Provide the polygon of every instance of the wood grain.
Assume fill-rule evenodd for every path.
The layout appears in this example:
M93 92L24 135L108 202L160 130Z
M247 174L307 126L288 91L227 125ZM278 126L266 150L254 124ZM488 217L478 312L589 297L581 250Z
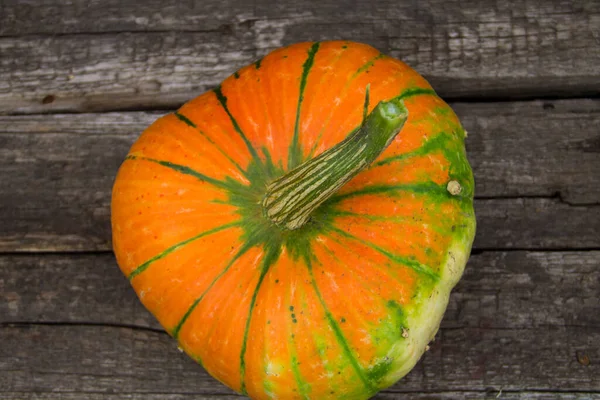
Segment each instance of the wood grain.
M427 77L444 98L487 98L492 97L587 96L600 94L600 52L598 48L600 8L596 2L498 2L490 0L471 3L466 7L458 0L431 0L423 2L367 1L280 1L275 8L269 1L243 2L210 0L205 2L149 1L142 8L134 1L31 1L3 1L0 16L0 76L0 113L28 113L70 111L91 111L173 107L217 84L234 71L279 46L307 40L345 39L366 42L393 56L404 60Z
M533 249L600 248L600 139L596 126L600 125L600 100L569 100L549 102L508 102L477 104L453 103L469 134L467 145L476 180L476 209L479 225L475 246L479 249L518 248ZM115 174L131 145L142 130L161 114L136 111L100 114L67 114L0 117L0 180L8 190L0 191L0 251L102 251L111 249L110 222L110 194Z
M466 141L468 156L475 174L477 196L489 197L558 195L566 202L573 204L600 204L600 129L600 100L570 100L566 101L548 101L485 103L451 103L469 135Z
M429 351L409 376L377 398L458 399L494 398L503 390L501 398L564 399L590 399L600 395L600 388L596 379L600 354L597 344L600 321L598 314L600 285L600 252L518 252L486 252L472 256L465 275L453 293L440 333ZM0 322L0 383L4 398L35 399L136 399L239 398L211 378L198 366L177 351L175 342L162 332L149 314L141 306L110 254L69 255L5 255L0 258L0 315L4 316ZM583 367L577 360L577 352L589 356L592 364ZM563 391L573 390L578 393L559 393L552 391L558 387Z
M521 400L525 399L534 400L587 400L600 399L600 393L594 392L589 392L573 393L553 391L546 391L532 392L524 390L509 391L491 387L484 391L467 391L440 392L408 393L404 394L395 392L384 392L372 398L375 400L388 400L392 399L409 400L415 399L420 400L480 400L484 399L489 400L498 400L496 399L507 400L516 399Z
M9 392L105 392L116 391L129 394L158 393L207 395L232 393L231 391L209 377L205 371L186 356L178 352L175 342L164 333L115 327L16 325L1 327L0 332L0 387ZM580 327L531 328L527 329L496 329L484 328L444 329L421 361L405 379L387 391L391 393L464 390L484 391L491 387L511 391L531 390L550 391L557 386L566 391L600 392L600 382L596 379L600 371L599 362L584 366L577 362L576 352L586 352L592 361L600 358L600 349L596 345L600 337L598 329Z
M472 255L462 279L453 292L441 328L533 329L541 327L584 326L600 330L600 314L596 312L600 307L600 251L541 252L519 251L499 252L492 251ZM162 330L160 326L142 306L131 287L118 268L112 253L75 255L61 254L33 255L29 254L1 255L0 261L0 323L36 322L74 324L115 325Z
M80 183L73 179L63 180L49 169L41 179L32 179L28 189L18 189L10 193L0 192L1 213L0 220L3 228L0 232L0 251L6 252L99 251L111 251L110 202L110 189L113 178L104 176L81 177ZM600 248L600 207L596 205L573 206L563 202L558 198L512 198L506 199L476 199L475 207L479 229L473 247L478 250L495 249L585 249ZM96 168L106 168L100 161ZM56 169L69 170L66 165Z
M465 4L455 1L429 0L418 2L395 2L390 0L366 1L338 1L282 0L275 6L267 0L256 0L252 2L240 2L229 0L178 1L174 0L146 0L142 8L137 0L71 0L68 4L58 0L5 0L1 3L0 24L0 36L17 36L39 34L49 34L166 31L226 31L236 22L248 25L261 19L285 20L294 18L307 20L316 19L332 24L337 19L351 23L388 22L420 23L429 25L440 22L455 23L482 22L492 24L495 19L518 23L529 22L552 17L557 18L589 19L600 12L600 5L592 1L569 2L551 1L533 1L525 3L516 1L496 2L488 0ZM563 30L573 28L560 26Z
M403 60L422 73L453 106L469 132L468 153L476 177L478 234L465 274L453 292L439 334L417 367L399 383L374 399L461 400L487 399L572 400L600 399L600 134L600 1L498 1L286 0L274 1L193 0L71 0L1 0L0 15L0 400L141 400L244 399L216 381L182 353L140 303L110 254L110 193L116 170L139 133L159 116L216 85L235 70L280 46L306 40L346 39L364 42ZM587 366L578 361L578 355L590 358Z
M521 399L540 400L589 400L600 399L600 393L594 392L576 392L572 393L556 391L541 391L537 392L523 391L509 391L492 388L482 391L441 391L435 392L431 391L422 393L412 392L407 393L385 392L376 395L372 400L387 400L391 399L398 400L473 400ZM247 398L236 394L212 394L208 395L198 394L184 394L146 393L142 394L118 393L62 392L58 393L44 392L40 393L24 392L6 392L0 394L0 400L78 400L82 399L91 400L208 400L212 399L225 400L239 400Z

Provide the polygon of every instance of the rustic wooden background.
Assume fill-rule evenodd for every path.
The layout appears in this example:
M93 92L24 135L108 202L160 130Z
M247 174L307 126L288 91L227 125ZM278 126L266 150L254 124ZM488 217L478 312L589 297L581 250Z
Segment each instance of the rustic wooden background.
M175 400L239 398L187 358L142 307L116 266L111 250L109 209L112 180L128 149L142 129L158 117L213 86L235 70L279 46L303 40L349 39L368 43L409 63L425 76L458 113L469 133L467 146L476 177L478 233L465 276L454 292L438 338L416 368L401 382L376 397L380 399L600 399L600 1L501 1L433 0L419 1L317 0L242 1L226 0L0 0L0 399L157 399Z

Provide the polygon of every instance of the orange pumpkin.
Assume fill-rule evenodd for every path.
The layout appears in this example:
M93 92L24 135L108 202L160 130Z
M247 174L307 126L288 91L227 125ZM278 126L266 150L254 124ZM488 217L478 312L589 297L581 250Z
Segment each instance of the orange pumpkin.
M472 173L464 151L465 132L450 107L438 97L427 82L405 64L361 43L335 41L297 44L277 50L230 76L217 88L198 97L149 126L132 147L117 176L112 199L113 244L118 263L142 301L180 346L214 377L235 390L256 399L335 398L359 399L369 397L407 374L436 333L451 291L463 272L475 231Z

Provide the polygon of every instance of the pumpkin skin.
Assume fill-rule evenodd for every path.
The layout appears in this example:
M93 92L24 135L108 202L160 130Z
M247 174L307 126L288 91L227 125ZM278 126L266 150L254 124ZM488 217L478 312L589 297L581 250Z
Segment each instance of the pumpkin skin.
M365 44L332 41L316 43L301 43L279 49L228 77L219 87L196 98L150 125L133 145L115 180L112 202L113 244L118 263L142 302L187 353L217 379L237 391L256 399L336 398L365 399L396 382L414 366L437 331L451 291L463 272L475 233L473 202L474 182L464 149L465 132L453 111L415 70ZM409 115L400 133L374 162L318 207L304 226L290 231L268 221L261 204L269 183L340 142L362 124L367 85L370 89L369 112L381 101L401 97Z

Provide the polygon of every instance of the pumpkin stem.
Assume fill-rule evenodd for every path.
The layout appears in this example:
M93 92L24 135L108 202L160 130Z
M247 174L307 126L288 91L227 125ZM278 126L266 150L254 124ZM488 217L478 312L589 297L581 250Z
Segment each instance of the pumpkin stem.
M386 102L380 102L367 117L360 128L338 144L312 159L305 162L270 184L262 203L266 217L279 227L291 230L299 228L307 222L312 212L359 172L369 166L391 143L403 126L408 116L408 111L399 97Z

